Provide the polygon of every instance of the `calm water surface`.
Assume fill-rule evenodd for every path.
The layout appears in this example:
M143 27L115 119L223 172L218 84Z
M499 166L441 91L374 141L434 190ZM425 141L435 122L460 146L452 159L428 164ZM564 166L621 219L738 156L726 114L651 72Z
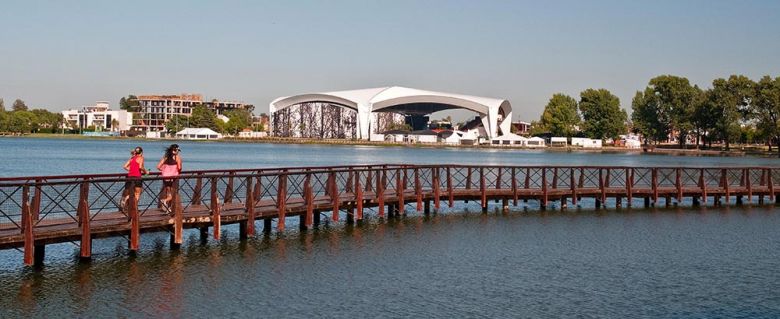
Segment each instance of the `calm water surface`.
M370 217L361 227L332 223L308 232L288 231L239 241L237 227L225 227L221 240L201 243L196 232L185 232L185 244L180 251L169 251L166 233L143 234L141 252L135 257L128 257L125 239L95 239L92 264L76 263L77 246L66 244L47 246L46 265L40 272L21 266L21 252L0 251L0 318L33 317L411 317L654 317L659 318L780 317L780 211L773 206L751 207L591 210L539 213L530 202L505 214L495 212L481 214L477 203L426 217L413 214L405 218L387 221ZM439 149L214 143L181 143L187 169L228 168L365 163L554 164L578 165L778 165L778 159L745 157L690 157L628 154L552 153L537 151ZM23 139L0 138L1 176L78 173L120 172L129 149L139 143L156 162L165 144L159 142Z

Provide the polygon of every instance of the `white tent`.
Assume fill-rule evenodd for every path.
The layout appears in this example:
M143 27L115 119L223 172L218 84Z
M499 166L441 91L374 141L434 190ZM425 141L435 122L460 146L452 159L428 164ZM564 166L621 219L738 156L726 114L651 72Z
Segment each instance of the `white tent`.
M560 147L566 147L568 144L568 139L565 137L551 137L550 142L550 146L553 147L559 146Z
M457 145L460 144L465 144L470 145L475 144L478 138L476 135L471 132L455 131L446 130L448 131L443 131L438 134L438 141L441 143Z
M525 146L528 139L522 136L517 135L512 133L508 133L490 140L492 145L506 145Z
M528 147L545 147L545 141L543 138L537 137L532 137L527 140L525 145Z
M371 119L375 112L428 113L455 108L467 109L479 113L488 138L494 138L503 133L509 133L511 124L512 114L512 106L508 100L423 90L396 86L377 88L319 93L311 93L278 98L270 103L269 110L271 114L294 105L305 103L321 102L334 104L357 111L357 122L358 138L367 139L373 134L381 133L373 131L375 127L370 127Z
M176 133L176 138L183 139L208 140L211 139L221 139L222 135L208 128L186 128Z

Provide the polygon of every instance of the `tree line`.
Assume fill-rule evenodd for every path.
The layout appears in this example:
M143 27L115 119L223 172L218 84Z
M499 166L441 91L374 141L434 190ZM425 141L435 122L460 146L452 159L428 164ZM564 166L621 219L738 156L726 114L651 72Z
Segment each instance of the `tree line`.
M532 122L530 132L533 135L548 133L554 136L563 136L567 137L580 136L598 139L616 138L627 131L627 112L621 108L619 98L606 89L588 89L580 93L579 101L572 97L561 93L554 94L547 104L539 121Z
M58 113L54 113L44 109L34 109L30 110L23 100L17 98L12 105L11 110L6 111L4 100L0 97L0 132L4 132L17 134L43 132L48 133L56 132L61 126L64 120L62 114Z
M631 102L632 113L629 119L620 104L620 100L606 89L589 89L581 92L579 101L562 93L554 94L545 107L539 121L532 122L531 134L547 133L557 136L583 136L600 139L616 138L620 134L632 132L641 134L646 145L674 140L684 148L690 139L698 146L710 146L714 143L723 143L727 150L734 143L766 143L770 147L780 144L780 77L765 76L756 82L741 74L713 80L711 88L703 89L696 85L692 85L687 78L673 75L661 75L651 79L644 90L637 91Z
M229 119L226 123L218 117L215 111L201 104L193 106L191 116L179 115L175 115L166 122L166 130L170 133L175 133L188 127L199 128L209 128L217 132L235 135L244 129L252 126L252 115L248 110L242 109L236 109L225 111L223 115Z

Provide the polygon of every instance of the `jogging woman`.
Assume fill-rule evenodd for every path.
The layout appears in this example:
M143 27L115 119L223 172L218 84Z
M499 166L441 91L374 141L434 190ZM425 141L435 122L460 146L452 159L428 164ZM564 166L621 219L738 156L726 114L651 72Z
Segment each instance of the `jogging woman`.
M180 150L178 144L171 144L165 151L164 155L158 163L157 168L160 171L163 178L163 182L165 197L161 201L162 207L168 212L170 212L170 203L173 198L173 184L175 180L172 178L178 176L182 168L182 163L179 154Z
M135 204L137 209L142 189L142 175L146 173L144 165L143 149L137 145L131 153L132 157L124 164L124 169L128 171L126 184L125 185L125 195L122 201L123 208L126 207L131 192L133 192L135 196Z

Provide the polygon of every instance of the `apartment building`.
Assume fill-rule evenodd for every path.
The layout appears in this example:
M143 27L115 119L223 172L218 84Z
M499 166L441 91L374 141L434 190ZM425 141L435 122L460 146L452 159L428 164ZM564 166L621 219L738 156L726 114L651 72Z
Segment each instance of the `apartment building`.
M166 122L176 115L191 116L193 108L199 105L203 105L210 109L214 110L219 117L226 111L234 109L245 109L251 112L254 108L253 105L236 101L204 100L201 94L180 94L178 95L139 95L138 98L139 105L138 114L133 121L133 130L149 132L150 131L164 131Z
M85 129L89 127L94 126L96 130L103 131L112 131L117 132L129 130L131 126L133 114L124 110L111 110L109 102L103 101L98 101L95 105L89 106L84 106L79 109L72 109L61 111L64 119L64 128L69 128L74 127L78 129Z

